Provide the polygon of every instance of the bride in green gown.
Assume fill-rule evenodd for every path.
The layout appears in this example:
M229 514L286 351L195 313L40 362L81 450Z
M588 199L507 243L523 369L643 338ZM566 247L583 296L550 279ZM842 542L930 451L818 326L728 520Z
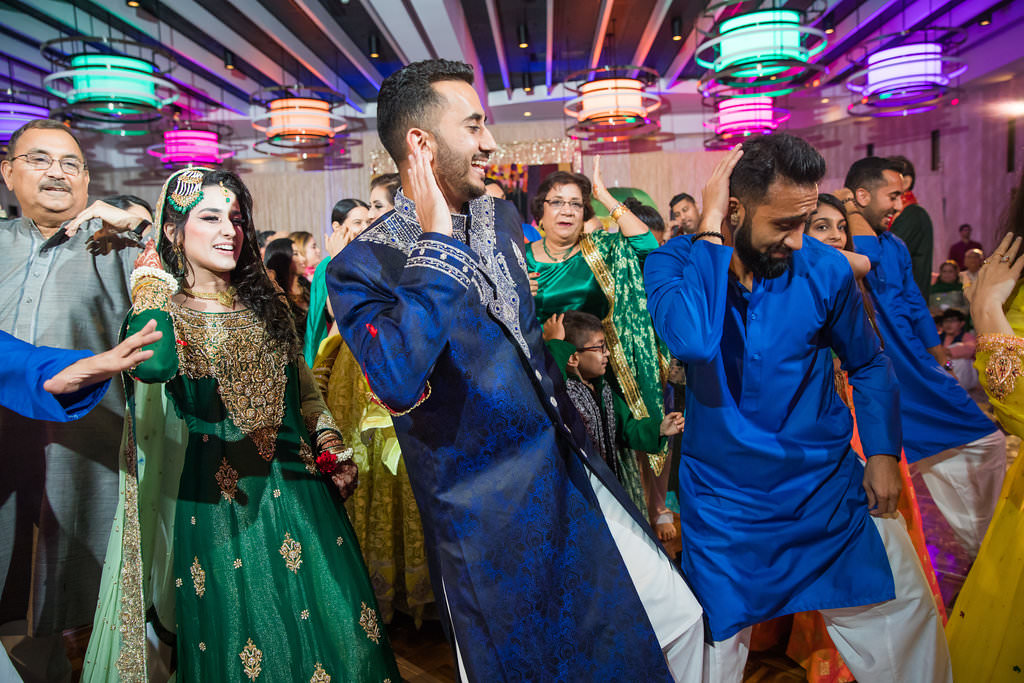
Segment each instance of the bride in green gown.
M260 260L252 220L252 196L232 172L190 168L173 174L163 187L157 213L160 247L148 246L132 276L133 308L125 324L128 334L155 320L164 337L151 346L155 355L132 370L121 462L121 498L108 549L97 613L83 672L83 681L142 681L158 676L159 660L153 655L154 633L176 644L176 677L183 681L400 681L399 675L353 530L341 501L355 490L357 470L307 368L284 298L269 280Z

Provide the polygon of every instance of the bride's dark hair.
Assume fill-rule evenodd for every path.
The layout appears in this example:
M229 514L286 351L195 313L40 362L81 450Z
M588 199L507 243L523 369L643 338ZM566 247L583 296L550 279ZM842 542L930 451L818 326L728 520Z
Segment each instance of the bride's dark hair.
M252 196L240 178L233 171L219 170L203 170L202 188L222 186L236 195L239 206L243 237L240 255L232 276L232 285L236 288L238 299L249 308L264 325L271 340L287 350L289 357L294 357L301 349L285 294L271 281L262 262L252 215ZM178 256L188 214L179 213L165 195L162 199L161 237L164 225L171 223L174 227L173 239L161 239L159 249L161 258L169 271L183 284L186 276L187 262ZM166 191L169 195L176 184L172 181Z

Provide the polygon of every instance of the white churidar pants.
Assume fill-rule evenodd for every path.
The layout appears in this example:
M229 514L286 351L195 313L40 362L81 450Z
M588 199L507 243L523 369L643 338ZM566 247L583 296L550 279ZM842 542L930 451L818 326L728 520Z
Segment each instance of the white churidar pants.
M919 461L915 464L939 510L952 528L958 540L972 560L976 557L995 510L1002 487L1006 470L1006 439L1001 431L997 430L988 435L962 446L944 451Z
M665 656L670 672L678 683L696 683L702 679L704 643L703 611L687 584L652 540L597 478L591 473L590 480L610 531Z
M841 656L859 683L953 683L949 655L943 628L926 579L902 518L886 519L872 517L885 546L895 585L895 599L865 606L821 610L828 632ZM705 683L741 683L752 630L748 627L731 638L705 646Z

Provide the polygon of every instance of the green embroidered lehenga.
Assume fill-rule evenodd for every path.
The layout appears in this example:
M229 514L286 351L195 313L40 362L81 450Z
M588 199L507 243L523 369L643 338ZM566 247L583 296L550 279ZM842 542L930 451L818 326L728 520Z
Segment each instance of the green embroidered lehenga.
M400 678L351 524L332 483L317 472L312 445L319 430L336 429L302 356L290 357L270 344L264 327L249 310L215 314L196 311L146 292L147 306L137 303L126 324L128 335L155 318L164 337L154 345L155 355L134 370L139 381L128 387L129 411L122 450L121 500L109 547L96 619L83 674L83 681L146 680L147 656L145 614L155 614L164 628L176 631L178 681L396 681Z

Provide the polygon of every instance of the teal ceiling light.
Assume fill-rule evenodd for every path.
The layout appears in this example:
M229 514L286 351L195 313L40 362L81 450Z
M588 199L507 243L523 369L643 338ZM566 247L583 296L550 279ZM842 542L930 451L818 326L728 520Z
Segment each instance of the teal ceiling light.
M734 15L718 22L696 51L695 59L698 64L708 69L698 85L704 97L756 97L784 95L793 90L797 81L812 71L825 70L811 61L828 45L825 32L809 25L826 8L822 0L816 0L806 10L766 9ZM740 4L735 0L727 0L709 7L706 11L711 16Z
M181 91L165 76L175 65L173 57L162 49L122 39L85 37L56 39L43 44L40 52L59 69L44 78L44 85L48 91L66 103L60 111L76 123L97 124L138 124L158 120L162 115L162 110L177 100Z

